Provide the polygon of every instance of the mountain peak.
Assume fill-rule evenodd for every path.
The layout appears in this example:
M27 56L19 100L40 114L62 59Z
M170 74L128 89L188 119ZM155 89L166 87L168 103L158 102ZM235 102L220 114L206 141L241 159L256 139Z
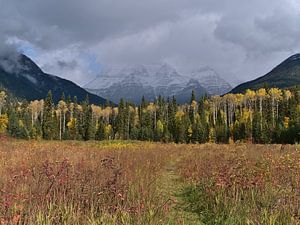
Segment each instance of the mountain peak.
M106 72L87 84L85 88L89 91L98 95L103 96L116 102L122 97L132 100L138 103L142 96L146 96L150 101L156 98L154 97L160 95L166 97L177 96L181 102L189 101L192 90L196 90L199 96L208 93L214 95L222 94L226 93L232 89L228 83L219 77L215 71L211 67L200 68L194 75L190 72L186 74L184 71L178 72L178 69L169 64L165 63L163 64L153 64L126 66L113 66L111 72ZM200 79L204 76L207 79Z
M18 55L1 57L0 62L0 86L4 88L17 97L29 100L41 99L46 97L49 90L53 91L52 92L54 101L59 101L63 92L66 96L70 95L72 97L77 96L78 101L82 101L86 99L87 94L91 103L98 104L103 104L107 101L100 97L89 93L85 90L78 86L74 83L70 81L45 73L39 68L37 64L33 62L30 58L23 54Z
M273 69L276 70L286 67L286 66L289 67L297 65L299 65L300 61L300 54L295 54L288 58L276 67Z
M167 77L173 76L177 76L178 74L178 73L175 68L170 65L166 63L164 64L162 64L158 70L157 73L157 75L162 76L160 75L165 76L169 76Z
M121 73L126 76L130 76L139 74L139 75L143 76L147 76L148 75L148 71L146 67L147 66L140 64L142 65L138 65L128 66L123 69L122 69Z
M204 66L206 67L197 68L199 69L195 69L191 72L196 73L204 73L205 72L216 73L216 71L210 67L208 66Z
M38 74L42 73L42 71L30 58L23 54L10 54L12 55L1 56L0 61L0 68L6 72L9 73L11 73L23 75L26 73L27 74Z
M222 78L219 75L215 70L210 67L206 66L201 68L195 69L190 73L190 77L199 81L201 85L207 89L208 94L213 95L221 95L231 90L232 88L230 84Z
M296 61L300 60L300 53L298 53L288 58L286 61Z

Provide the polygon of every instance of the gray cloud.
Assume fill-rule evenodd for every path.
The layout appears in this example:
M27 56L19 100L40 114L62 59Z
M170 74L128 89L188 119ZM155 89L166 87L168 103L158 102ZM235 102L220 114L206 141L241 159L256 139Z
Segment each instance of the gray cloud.
M167 62L178 67L196 67L209 66L214 68L227 79L232 80L237 77L241 80L251 79L264 74L282 60L292 54L300 51L300 31L299 27L300 15L300 4L295 0L254 0L250 1L230 0L153 0L149 1L137 0L53 0L49 1L31 0L22 1L16 0L0 0L0 53L11 51L16 46L8 47L7 42L12 43L18 46L28 42L36 52L34 58L46 72L54 73L73 80L80 84L84 84L97 74L91 67L91 63L85 55L94 55L97 62L102 65L111 64L129 64Z
M71 69L73 69L77 67L78 65L77 61L75 60L69 61L69 62L62 60L58 60L57 63L58 66L62 69L66 68Z

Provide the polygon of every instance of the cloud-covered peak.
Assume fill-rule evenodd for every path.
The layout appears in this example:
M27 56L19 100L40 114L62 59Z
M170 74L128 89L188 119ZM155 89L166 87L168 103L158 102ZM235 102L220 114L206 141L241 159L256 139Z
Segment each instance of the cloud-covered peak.
M212 0L153 0L149 1L131 0L119 0L115 1L107 0L56 0L48 1L28 0L24 1L14 0L0 0L0 54L13 52L14 48L25 50L47 72L54 73L73 80L79 84L83 84L99 73L100 68L106 65L124 65L149 64L165 62L173 66L189 68L200 68L207 66L223 73L226 78L238 77L244 80L254 78L268 71L283 59L299 51L300 47L300 35L298 23L300 19L300 6L298 1L292 0L256 0L250 1L230 0L226 1ZM8 47L7 43L13 44L13 48Z

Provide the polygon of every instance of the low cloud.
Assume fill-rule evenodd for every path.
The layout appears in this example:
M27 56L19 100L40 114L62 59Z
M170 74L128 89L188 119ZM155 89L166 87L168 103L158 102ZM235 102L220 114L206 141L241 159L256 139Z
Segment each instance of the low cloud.
M234 80L236 76L241 80L248 80L264 74L281 61L292 54L300 51L300 34L298 23L300 19L300 4L294 0L256 0L245 2L238 0L229 0L220 2L219 0L154 0L150 1L130 0L85 0L54 0L50 1L28 0L24 1L12 0L8 1L0 0L0 54L13 54L15 47L20 48L27 42L36 53L32 57L46 72L53 73L74 81L79 84L84 84L93 78L98 73L95 69L95 62L101 66L116 64L146 64L162 62L166 62L176 66L194 68L206 66L212 67L227 80ZM7 46L7 42L16 44ZM94 58L92 63L89 58Z
M68 62L69 61L59 60L57 61L57 65L62 69L66 69L64 68L71 69L75 69L78 65L77 61L73 59L74 60L72 60Z

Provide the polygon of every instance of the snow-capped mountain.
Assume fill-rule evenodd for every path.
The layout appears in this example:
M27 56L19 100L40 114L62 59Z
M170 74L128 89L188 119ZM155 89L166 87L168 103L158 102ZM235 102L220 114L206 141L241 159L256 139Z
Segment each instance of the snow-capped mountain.
M232 86L226 81L222 78L220 77L216 71L209 67L204 67L193 71L189 73L187 73L187 76L189 76L199 81L199 82L207 91L209 95L222 95L229 92L231 89L232 91Z
M166 97L175 96L178 100L178 102L189 102L192 90L195 90L197 96L201 96L206 93L211 94L219 94L223 90L226 94L228 88L227 83L217 76L217 74L210 71L210 74L206 71L197 70L197 72L189 73L188 75L180 73L173 67L167 64L157 64L153 65L140 65L121 67L116 66L103 69L100 75L83 87L87 90L93 93L111 100L114 102L118 102L122 98L137 103L139 103L143 95L149 100L153 100L160 95ZM210 81L207 77L213 74L214 76ZM219 89L215 86L220 85ZM200 84L203 82L204 85Z

